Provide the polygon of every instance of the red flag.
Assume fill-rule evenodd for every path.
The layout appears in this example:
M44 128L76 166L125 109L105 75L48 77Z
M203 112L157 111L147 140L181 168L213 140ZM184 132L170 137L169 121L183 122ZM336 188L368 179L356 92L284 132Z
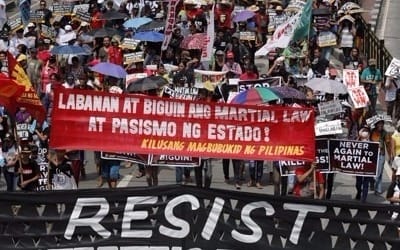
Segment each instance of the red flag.
M8 52L8 56L7 57L8 61L8 65L9 77L13 80L19 85L24 87L25 89L21 96L15 100L16 105L20 107L25 107L31 114L36 120L42 121L45 119L46 113L44 108L36 92L33 88L29 78L22 67L18 63L11 53Z
M21 96L25 89L23 86L19 85L14 81L10 79L6 78L1 78L0 76L0 104L4 106L9 110L12 112L15 112L15 101Z

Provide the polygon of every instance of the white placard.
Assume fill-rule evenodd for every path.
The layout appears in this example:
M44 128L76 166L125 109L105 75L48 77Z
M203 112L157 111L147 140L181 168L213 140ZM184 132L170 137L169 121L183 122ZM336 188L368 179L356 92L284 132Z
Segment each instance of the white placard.
M343 84L347 86L347 88L351 88L360 86L359 74L359 70L343 69L343 74L342 79L343 77Z
M343 133L343 129L341 125L341 120L333 120L335 121L331 121L319 123L315 125L315 135L317 136L330 135L337 134L341 134Z
M364 88L364 86L359 86L357 87L356 87L348 89L348 92L351 99L355 108L363 108L368 106L370 100Z
M395 58L393 58L390 64L386 70L385 73L386 76L395 76L400 75L400 60Z
M343 109L342 108L341 102L338 100L333 100L335 101L322 102L318 104L318 107L320 115L323 116L332 114L336 114L341 113Z

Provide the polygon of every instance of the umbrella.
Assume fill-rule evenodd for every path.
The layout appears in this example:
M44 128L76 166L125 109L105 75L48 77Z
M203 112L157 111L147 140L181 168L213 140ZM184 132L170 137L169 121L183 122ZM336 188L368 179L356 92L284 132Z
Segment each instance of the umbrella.
M85 49L80 46L72 45L63 45L59 46L55 46L51 51L51 54L56 55L87 55L88 53Z
M204 41L206 40L206 34L204 33L197 33L192 35L191 35L184 37L184 38L181 43L181 48L186 49L202 49L204 45Z
M133 38L137 40L151 42L163 42L164 40L164 34L158 33L160 32L150 31L146 31L142 32L139 32L134 35Z
M89 68L91 69L91 70L98 73L105 75L110 76L117 78L125 78L127 74L124 68L119 65L111 63L105 62L101 62Z
M243 104L254 105L266 103L270 101L276 100L280 99L280 97L274 93L271 89L263 87L258 87L260 88L252 88L245 91L241 92L232 99L230 103L237 104Z
M273 87L270 87L270 89L283 99L293 99L304 100L306 99L306 95L302 92L294 88L293 88L286 86L277 86Z
M151 18L143 17L138 17L140 18L136 18L130 19L124 22L123 25L126 28L132 28L136 29L141 26L145 24L149 23L153 20Z
M246 10L244 10L239 12L234 16L233 21L235 22L239 22L246 21L246 20L251 18L256 14L252 11Z
M113 10L109 11L108 11L103 14L102 13L101 19L104 20L115 20L129 18L127 17L129 16L124 13L123 13Z
M103 27L105 28L102 28L90 31L89 33L88 31L88 35L92 36L96 38L100 38L109 36L111 37L118 34L118 31L115 29L107 27Z
M164 29L165 27L165 21L161 21L155 20L153 21L152 21L139 27L138 30L139 32L148 31L160 31Z
M318 91L326 93L337 94L345 94L348 92L346 86L340 82L334 80L322 78L314 78L304 84L306 85L305 86L310 88L314 91Z
M164 77L160 76L148 76L150 77L141 78L134 81L129 84L126 90L128 93L139 92L150 90L157 89L166 85L169 84L167 80Z

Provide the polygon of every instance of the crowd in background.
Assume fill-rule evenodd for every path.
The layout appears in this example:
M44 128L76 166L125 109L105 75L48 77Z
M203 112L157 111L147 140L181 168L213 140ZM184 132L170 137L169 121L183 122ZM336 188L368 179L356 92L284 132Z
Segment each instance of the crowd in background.
M357 199L365 202L370 187L377 195L382 193L382 174L384 161L394 162L395 156L400 154L400 142L399 125L393 135L383 130L384 120L380 121L372 127L367 126L366 119L377 113L376 103L381 90L385 91L388 115L392 117L395 125L399 119L400 107L396 94L398 89L395 77L384 78L380 69L376 68L376 58L365 58L361 55L364 27L361 22L361 14L340 15L338 11L347 2L359 2L346 0L314 0L312 4L313 11L309 35L304 39L292 41L287 48L276 48L259 60L254 55L270 38L278 26L286 22L297 10L292 8L295 2L306 2L300 0L284 1L270 0L216 1L214 10L215 34L212 59L206 62L201 61L202 50L198 49L186 49L181 46L183 38L206 32L213 1L180 1L175 14L175 24L168 47L162 51L160 42L140 41L135 48L122 46L125 39L131 39L138 30L123 25L129 18L146 17L165 24L168 13L168 1L153 1L123 0L118 7L113 1L75 1L75 4L89 3L90 22L79 20L73 15L56 16L49 8L50 3L40 0L39 10L44 16L40 22L31 22L14 30L5 25L2 32L0 59L2 72L7 74L6 59L8 50L24 69L46 110L46 119L42 123L22 106L15 114L1 108L0 133L3 158L1 163L3 175L7 183L7 191L15 191L17 185L24 190L35 190L40 173L35 160L39 148L48 148L53 96L53 89L58 86L99 91L126 91L125 80L92 72L89 68L100 62L109 62L122 66L128 74L141 73L160 75L168 81L170 87L195 87L194 70L228 71L219 89L201 89L196 99L216 102L226 101L231 89L228 85L229 78L238 78L242 80L252 80L269 77L281 77L283 84L300 90L307 94L308 100L298 101L302 105L314 105L318 102L339 99L343 101L345 111L334 117L344 120L347 133L342 138L377 141L381 144L377 178L357 177ZM234 184L238 190L244 181L250 186L262 188L263 171L266 163L269 167L271 183L275 183L275 195L313 196L322 199L331 197L334 174L322 174L317 171L317 196L311 186L315 164L309 163L297 169L295 178L282 178L275 162L233 160ZM357 70L370 99L369 107L355 110L348 102L348 96L314 92L302 84L303 79L318 78L327 78L340 81L339 69L332 64L332 52L339 49L342 55L339 59L344 68ZM73 177L79 186L79 178L85 177L83 152L79 151L49 151L50 183L61 172ZM120 161L100 159L100 154L96 151L95 160L99 174L99 188L105 181L114 189L119 178ZM209 188L212 183L212 159L202 159L200 167L194 169L196 185ZM55 55L51 53L52 47L60 45L75 45L84 48L88 53L84 55ZM146 176L149 186L158 185L158 167L139 165L137 178ZM29 124L29 142L20 146L11 125L15 122ZM191 182L191 172L189 168L176 168L176 183ZM143 60L128 63L124 62L124 54L143 51ZM247 20L234 23L233 18L241 10L250 10L255 14ZM231 183L230 160L225 158L222 162L225 181ZM126 16L120 19L105 19L106 13L120 13ZM254 32L255 39L242 40L240 34L246 31ZM43 32L42 24L54 29L54 36L50 37ZM167 97L162 91L155 89L142 93ZM320 34L332 38L328 44L321 44ZM164 33L164 26L151 28L154 32ZM266 68L257 67L257 60L265 62ZM246 180L244 175L246 166L249 170L250 179ZM148 65L156 65L158 69L148 70ZM96 35L98 30L104 30L106 34ZM164 65L175 65L172 69Z

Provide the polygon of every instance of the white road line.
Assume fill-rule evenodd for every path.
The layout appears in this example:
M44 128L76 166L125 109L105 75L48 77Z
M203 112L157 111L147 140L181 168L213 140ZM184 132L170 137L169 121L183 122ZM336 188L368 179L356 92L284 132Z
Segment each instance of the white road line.
M120 188L127 187L132 179L133 177L133 175L131 174L127 174L129 175L124 176L122 180L117 184L117 187Z

